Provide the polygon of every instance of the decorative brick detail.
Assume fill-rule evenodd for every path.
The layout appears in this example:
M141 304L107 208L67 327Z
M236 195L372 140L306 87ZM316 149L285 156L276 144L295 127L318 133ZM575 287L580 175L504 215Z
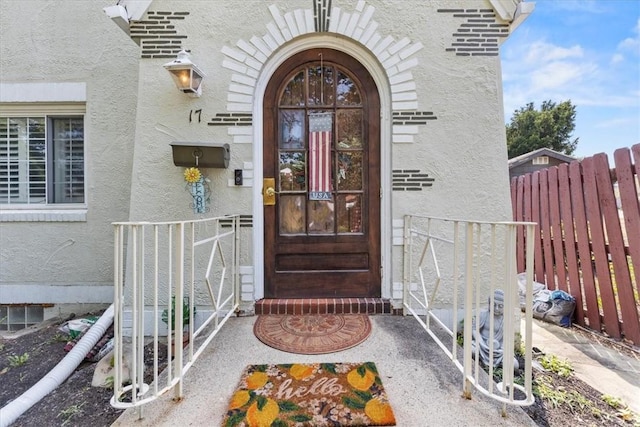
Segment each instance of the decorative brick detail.
M256 301L255 306L255 315L268 314L292 315L313 314L402 314L402 312L393 309L389 300L378 298L321 298L317 299L264 299Z
M329 28L331 12L331 0L314 0L314 10L315 32L327 32Z
M173 24L177 21L183 20L190 14L187 12L148 11L145 20L135 21L130 24L130 36L135 42L141 46L141 58L169 58L174 59L183 47L183 41L188 37L178 33Z
M392 191L421 191L425 188L432 186L435 179L429 177L429 175L419 170L413 169L403 169L399 170L393 170L392 179Z
M210 126L252 126L252 113L217 113L211 120L208 124Z
M240 215L239 218L239 224L241 228L244 227L253 227L253 219L252 215ZM221 219L219 222L221 227L224 228L228 228L232 227L233 223L233 219L229 218L231 219Z
M435 116L433 112L423 111L405 111L401 112L395 111L393 113L393 125L426 125L428 120L437 120L437 116Z
M442 13L451 14L455 18L463 20L463 22L452 35L454 39L449 48L444 49L448 52L455 52L456 56L499 56L499 39L509 37L509 24L497 22L495 10L489 9L437 9L438 13Z
M437 118L433 112L419 111L393 111L393 134L392 139L393 143L414 143L414 135L419 134L419 125L426 125L428 120L437 120Z

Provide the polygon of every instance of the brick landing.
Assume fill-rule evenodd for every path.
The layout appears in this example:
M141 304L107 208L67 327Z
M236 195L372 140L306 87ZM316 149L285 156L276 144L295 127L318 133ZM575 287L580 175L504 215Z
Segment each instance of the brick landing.
M323 298L319 299L263 299L255 302L255 315L266 314L401 314L400 310L396 310L392 309L390 301L386 299L376 298Z

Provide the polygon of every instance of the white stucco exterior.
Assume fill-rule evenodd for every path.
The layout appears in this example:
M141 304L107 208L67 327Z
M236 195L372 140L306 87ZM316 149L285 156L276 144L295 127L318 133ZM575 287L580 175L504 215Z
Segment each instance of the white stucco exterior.
M85 203L81 206L0 206L0 304L57 303L60 287L77 289L67 302L110 302L113 277L112 222L195 219L181 169L173 165L170 143L177 141L203 141L230 144L231 157L228 169L206 169L212 193L209 215L236 214L252 216L252 228L242 254L243 303L250 304L264 295L263 273L262 162L262 102L267 83L278 65L295 53L320 46L346 52L364 65L375 80L381 101L381 209L383 298L400 299L396 284L402 281L402 221L405 214L492 221L511 218L500 64L498 47L511 31L509 16L515 16L519 1L442 0L438 1L332 0L329 19L321 20L313 11L329 4L326 0L218 1L121 1L130 14L130 37L101 10L115 1L74 2L70 1L2 1L0 52L0 115L19 114L21 108L85 107ZM163 65L172 59L175 49L190 49L193 62L206 73L201 98L192 98L178 92ZM495 36L482 36L477 48L465 51L460 35L474 19L485 19ZM225 125L223 117L231 112L251 116L250 126ZM416 192L402 183L409 170L421 177ZM161 32L148 22L167 16L173 17ZM243 186L235 186L233 178L235 169L243 170ZM148 43L152 34L168 42L152 47Z

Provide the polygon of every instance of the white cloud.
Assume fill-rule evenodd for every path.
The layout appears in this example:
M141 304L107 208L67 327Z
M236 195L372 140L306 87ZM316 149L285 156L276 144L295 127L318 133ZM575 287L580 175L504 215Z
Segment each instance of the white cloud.
M580 58L584 56L584 51L578 44L569 48L565 48L560 46L550 44L543 41L538 41L528 45L528 53L525 59L526 62L531 63L538 63L571 58Z
M640 52L640 17L632 31L635 33L635 36L626 38L619 43L617 47L618 51L629 51L639 56Z
M612 64L616 64L624 62L624 55L617 53L613 55L612 55L610 63Z
M594 124L594 128L614 128L629 125L633 125L638 123L637 117L623 117L619 118L608 120L598 122Z
M585 76L596 69L595 65L578 62L560 61L555 61L543 65L530 73L531 92L536 92L543 91L547 89L560 88L567 88L568 85L576 85L583 81Z

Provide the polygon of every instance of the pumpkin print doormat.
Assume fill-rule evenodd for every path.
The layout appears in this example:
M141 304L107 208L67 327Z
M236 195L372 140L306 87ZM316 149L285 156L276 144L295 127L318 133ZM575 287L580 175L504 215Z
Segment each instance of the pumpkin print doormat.
M244 370L239 384L232 397L222 425L226 427L262 427L309 426L392 426L396 425L394 414L388 400L375 364L371 362L359 363L280 364L276 365L250 365Z

